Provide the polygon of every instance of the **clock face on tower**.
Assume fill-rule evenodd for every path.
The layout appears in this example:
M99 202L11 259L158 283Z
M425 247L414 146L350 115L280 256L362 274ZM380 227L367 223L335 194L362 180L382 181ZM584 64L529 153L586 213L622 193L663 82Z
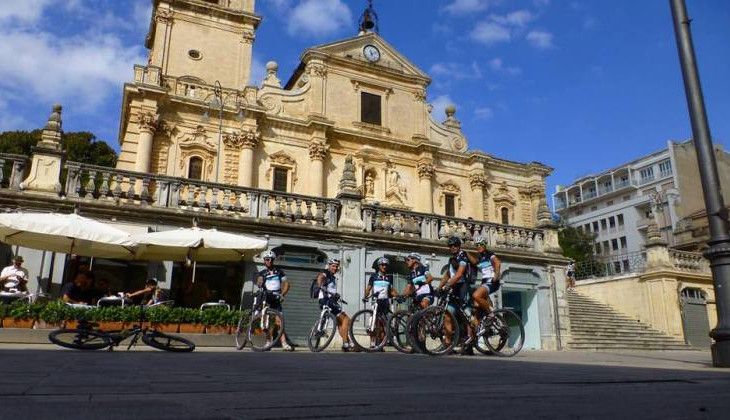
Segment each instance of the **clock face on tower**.
M380 58L380 51L373 45L366 45L363 49L363 54L366 59L371 62L377 62Z

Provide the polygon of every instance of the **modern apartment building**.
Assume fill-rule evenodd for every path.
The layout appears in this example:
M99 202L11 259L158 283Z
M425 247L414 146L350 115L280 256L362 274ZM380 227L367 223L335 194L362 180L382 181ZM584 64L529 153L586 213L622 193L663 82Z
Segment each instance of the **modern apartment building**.
M686 249L701 249L704 244L702 235L691 235L691 222L697 218L696 214L704 208L701 186L694 147L691 141L677 142L669 141L666 148L597 174L584 177L567 186L558 186L553 196L553 208L567 224L596 235L594 253L605 261L610 261L615 272L628 270L631 263L631 254L643 251L647 225L655 222L670 247ZM730 155L717 145L715 151L722 185L730 185ZM727 203L727 188L724 196Z

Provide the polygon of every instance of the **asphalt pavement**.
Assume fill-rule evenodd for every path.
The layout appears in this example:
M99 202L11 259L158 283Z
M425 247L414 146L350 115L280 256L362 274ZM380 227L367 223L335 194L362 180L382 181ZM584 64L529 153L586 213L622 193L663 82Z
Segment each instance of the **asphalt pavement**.
M30 345L0 346L0 419L80 419L91 418L118 419L238 419L378 418L564 418L727 418L730 407L730 370L711 369L707 352L647 352L625 353L561 352L524 352L512 359L457 356L438 358L389 352L376 354L309 353L304 351L256 353L199 349L189 354L171 354L155 351L82 352Z

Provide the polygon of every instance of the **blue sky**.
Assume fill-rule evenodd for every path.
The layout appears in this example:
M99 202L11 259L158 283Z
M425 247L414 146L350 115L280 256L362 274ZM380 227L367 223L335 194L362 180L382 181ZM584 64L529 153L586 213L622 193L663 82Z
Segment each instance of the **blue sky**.
M540 161L556 168L548 181L549 195L557 184L566 184L580 176L606 169L664 147L668 139L688 139L691 135L669 8L667 0L562 1L552 0L375 0L382 36L434 79L428 93L437 119L441 120L446 103L455 103L471 148L481 149L496 156L516 161ZM146 62L143 40L149 20L149 0L0 0L0 125L0 130L42 127L54 101L64 104L64 127L66 131L89 130L116 146L122 83L132 78L132 64ZM280 78L286 81L306 47L352 36L365 0L257 0L257 12L264 17L254 48L254 74L260 79L265 61L274 60L280 64ZM713 138L727 146L730 133L730 2L723 0L687 0L687 6L693 21L693 32Z

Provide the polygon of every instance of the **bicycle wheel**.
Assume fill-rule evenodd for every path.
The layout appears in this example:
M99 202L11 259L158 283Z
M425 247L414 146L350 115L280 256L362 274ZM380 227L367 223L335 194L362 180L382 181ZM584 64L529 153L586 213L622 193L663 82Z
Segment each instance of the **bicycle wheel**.
M72 349L83 350L98 350L106 348L112 345L112 339L106 334L87 329L60 329L50 332L48 337L51 342L59 346Z
M191 341L182 337L175 336L160 332L151 330L142 335L142 341L149 346L158 349L171 352L192 352L195 348L195 344Z
M325 349L331 342L337 330L337 320L334 314L328 313L318 319L312 328L308 337L308 346L311 352L319 352Z
M499 309L494 311L494 318L484 318L483 340L478 340L477 343L482 341L493 354L503 357L511 357L517 354L522 348L525 337L524 326L517 314L507 309Z
M429 355L435 356L450 354L459 339L459 328L456 319L452 313L445 309L438 307L432 307L419 312L416 319L414 319L412 327L412 343L418 346L420 350ZM451 324L451 333L447 332L447 325Z
M373 352L381 350L388 341L388 333L387 322L382 316L378 316L373 320L373 310L365 309L355 313L352 318L349 329L350 336L353 342L358 348L368 352Z
M395 312L390 318L388 325L388 334L391 340L391 344L399 351L403 353L410 354L414 352L414 350L408 338L408 329L411 313L405 310L401 310Z
M246 315L242 315L238 322L235 334L236 349L241 350L245 347L248 341L248 329L249 325L246 321Z
M265 315L257 314L252 318L247 337L254 351L265 351L270 349L278 342L279 342L284 330L284 319L280 312L272 310L267 310Z

